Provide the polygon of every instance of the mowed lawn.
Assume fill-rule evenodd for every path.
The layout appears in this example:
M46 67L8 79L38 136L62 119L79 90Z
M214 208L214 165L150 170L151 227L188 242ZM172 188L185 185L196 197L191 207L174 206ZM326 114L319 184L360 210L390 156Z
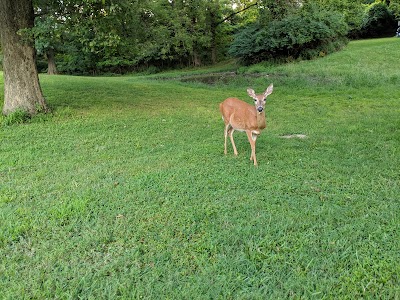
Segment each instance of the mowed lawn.
M390 38L352 42L341 52L315 60L278 65L261 64L248 67L224 65L215 68L150 75L108 77L40 76L43 92L53 110L50 116L40 115L27 123L7 125L10 118L2 117L0 131L0 299L360 299L400 299L400 74L399 61L400 39ZM245 133L235 132L235 139L239 154L236 158L229 143L228 156L223 155L223 126L217 105L227 97L238 97L252 103L245 90L250 86L260 93L273 81L275 88L266 105L267 127L257 141L258 168L250 162L250 147ZM182 75L234 70L238 75L211 85L178 81ZM282 138L294 134L305 134L306 138ZM3 87L3 76L0 72L0 83Z

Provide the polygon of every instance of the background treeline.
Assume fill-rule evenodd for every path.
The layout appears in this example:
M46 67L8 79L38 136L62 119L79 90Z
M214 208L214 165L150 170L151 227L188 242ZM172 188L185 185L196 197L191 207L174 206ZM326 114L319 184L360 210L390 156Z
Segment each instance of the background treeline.
M36 17L33 31L20 33L27 38L34 36L38 54L39 70L54 73L80 74L121 73L139 70L146 70L152 72L167 68L212 64L230 57L234 57L245 63L253 63L271 59L275 60L308 59L338 50L346 44L348 38L366 38L394 35L400 10L400 0L385 1L333 0L171 0L61 0L34 0Z

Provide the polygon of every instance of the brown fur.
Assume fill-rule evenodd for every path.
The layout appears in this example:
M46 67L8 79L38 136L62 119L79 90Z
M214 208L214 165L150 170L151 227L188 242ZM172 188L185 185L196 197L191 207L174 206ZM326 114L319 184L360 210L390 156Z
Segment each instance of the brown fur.
M254 165L257 166L257 163L255 151L255 146L256 140L261 131L266 128L265 107L265 100L268 95L272 93L273 88L272 83L262 95L256 95L252 89L248 89L249 96L253 98L256 104L252 105L236 98L228 98L221 103L220 104L220 109L225 125L225 136L224 153L227 154L227 137L229 134L235 156L238 154L233 138L233 132L236 130L246 132L252 151L250 159L254 161ZM263 108L261 112L258 111L259 108Z

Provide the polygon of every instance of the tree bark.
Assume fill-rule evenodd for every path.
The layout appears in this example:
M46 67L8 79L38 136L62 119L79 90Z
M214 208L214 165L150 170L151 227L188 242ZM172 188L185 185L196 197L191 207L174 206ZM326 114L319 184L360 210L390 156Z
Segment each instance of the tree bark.
M35 62L35 52L33 46L27 42L23 40L18 32L21 29L32 28L34 19L32 0L0 0L0 31L3 54L4 90L4 99L3 114L7 115L19 109L24 110L31 115L33 115L40 111L47 111L47 105L42 93L39 81L38 74Z
M50 48L50 50L49 48L46 55L47 57L48 67L47 74L51 75L55 75L58 73L57 70L55 61L55 57L54 50Z

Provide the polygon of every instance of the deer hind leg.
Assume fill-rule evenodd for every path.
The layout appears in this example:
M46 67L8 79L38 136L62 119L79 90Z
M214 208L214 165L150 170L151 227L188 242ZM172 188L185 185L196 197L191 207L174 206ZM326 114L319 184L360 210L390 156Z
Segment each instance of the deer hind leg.
M230 132L229 130L229 134L232 146L234 151L234 155L237 156L238 154L237 150L233 137L234 130L231 126Z
M227 138L229 133L231 129L231 127L229 123L225 125L224 136L225 140L224 141L224 153L226 156L227 152Z
M251 153L250 160L252 160L253 161L255 166L257 166L256 154L255 152L256 144L256 140L258 135L256 134L254 134L250 131L246 131L247 135L251 148Z

